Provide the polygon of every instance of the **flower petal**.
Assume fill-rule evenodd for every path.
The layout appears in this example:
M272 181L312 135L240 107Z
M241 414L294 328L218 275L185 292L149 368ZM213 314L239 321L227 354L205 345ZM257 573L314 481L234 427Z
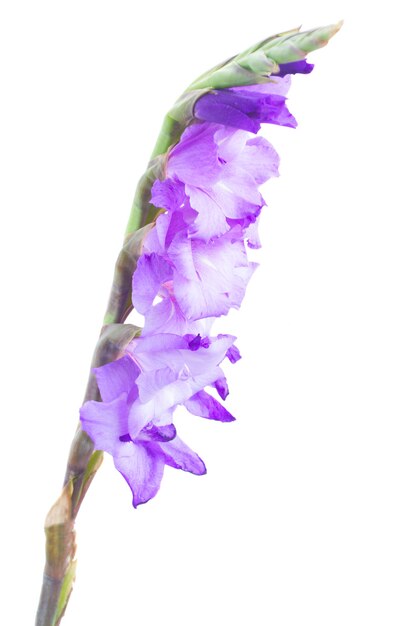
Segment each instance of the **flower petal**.
M110 402L118 397L124 392L129 393L135 384L136 380L140 373L140 369L130 356L126 355L119 359L102 366L94 369L93 372L96 378L99 389L103 402Z
M235 420L234 416L229 413L213 396L204 391L200 391L184 403L184 406L193 414L205 418L225 422L230 422Z
M214 134L218 128L215 125L199 123L201 124L193 124L186 128L179 142L171 151L168 160L167 171L168 177L176 177L184 183L190 182L191 185L198 186L207 186L213 183L219 173L219 164L217 156L217 148L214 139Z
M240 360L241 358L240 352L236 345L232 345L227 351L226 355L231 363L233 364Z
M270 143L262 137L255 137L247 141L244 148L238 155L234 163L235 167L246 169L248 173L254 180L257 185L261 185L271 178L279 176L279 156Z
M195 108L195 114L196 118L207 122L212 122L241 129L255 133L259 130L260 126L259 122L249 116L248 112L242 104L242 98L235 95L228 90L217 90L203 95L196 103Z
M173 274L173 269L170 264L159 254L152 253L142 255L139 259L136 269L133 276L133 290L132 297L134 306L137 311L144 314L149 310L153 303L153 301L157 295L162 284L172 279Z
M191 185L186 185L186 191L190 199L191 205L198 215L190 229L191 235L199 239L206 241L219 236L227 232L229 227L226 221L225 215L221 207L213 196L210 188L206 189L202 189Z
M215 381L213 386L214 386L220 397L224 400L226 399L229 394L229 390L227 382L227 379L223 376L222 376Z
M177 303L188 320L193 320L210 317L218 317L227 313L231 307L239 308L244 295L248 281L254 270L255 265L248 262L240 228L237 228L207 244L203 241L193 240L186 242L176 239L169 249L169 255L176 270L174 274L173 288Z
M314 68L314 64L311 64L306 61L306 59L299 60L287 63L279 64L279 71L273 75L277 76L282 77L287 75L300 73L303 74L307 74L311 73Z
M165 462L169 465L175 468L190 472L197 475L202 475L206 473L206 468L204 463L197 454L193 451L177 436L173 440L166 443L160 443L158 444L165 456Z
M128 442L122 445L114 459L115 466L125 478L129 485L133 495L133 506L135 507L146 502L155 496L158 491L163 476L164 468L164 460L162 455L158 453L156 447L149 444Z
M171 440L175 438L176 434L176 430L175 426L171 423L163 425L158 425L153 422L149 422L142 430L139 435L139 441L144 441L142 440L157 442L166 442Z
M104 451L114 455L119 446L120 437L128 433L128 408L126 398L126 392L119 397L108 403L103 402L89 401L84 404L80 410L80 419L83 430L87 433L94 443L95 449Z

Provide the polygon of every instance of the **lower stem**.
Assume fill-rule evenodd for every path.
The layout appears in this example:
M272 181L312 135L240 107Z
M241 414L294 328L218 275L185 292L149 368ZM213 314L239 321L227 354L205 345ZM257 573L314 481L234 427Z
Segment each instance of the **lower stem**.
M103 452L95 451L92 441L79 424L70 448L64 481L62 494L49 512L45 522L46 542L46 562L43 578L43 582L36 619L35 626L57 626L63 616L70 594L75 572L75 542L74 523L82 501L103 459ZM131 287L133 274L144 236L152 226L150 225L127 237L116 263L114 277L104 324L94 354L91 367L95 368L115 360L123 347L136 336L138 328L124 323L131 308ZM94 375L91 371L85 394L84 402L91 400L100 401L100 395Z
M47 515L45 526L46 540L46 562L35 626L58 626L64 613L70 595L75 574L75 540L74 523L82 501L102 461L103 453L94 449L93 442L83 430L79 423L70 450L62 493ZM178 138L177 125L166 118L154 154L147 170L139 181L132 207L123 246L116 263L112 287L101 333L92 360L92 368L98 367L117 358L122 348L136 336L137 328L124 323L132 307L131 295L133 275L144 237L153 224L159 211L150 202L151 190L154 180L163 178L163 167L164 159L162 155ZM101 400L95 377L91 371L86 391L84 401Z

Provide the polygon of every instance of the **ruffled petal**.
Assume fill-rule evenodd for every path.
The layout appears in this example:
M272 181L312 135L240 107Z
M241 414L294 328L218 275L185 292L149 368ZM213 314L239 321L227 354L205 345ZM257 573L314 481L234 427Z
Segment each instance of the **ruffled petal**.
M186 191L190 199L191 206L198 214L190 229L190 233L192 236L207 242L213 238L217 237L225 233L229 230L225 215L222 208L213 196L212 188L203 189L190 185L186 185Z
M186 198L184 184L177 180L167 179L163 181L157 180L156 179L152 187L152 193L151 202L154 206L172 211L173 212L184 205Z
M243 150L239 152L234 162L235 167L243 168L254 180L257 185L261 185L271 178L279 176L279 156L270 143L262 137L255 137L247 141Z
M227 235L214 240L208 244L202 241L194 240L181 245L176 240L176 245L172 245L169 250L169 255L176 269L173 282L174 295L179 306L188 320L194 320L207 317L218 317L227 313L231 307L239 307L244 296L248 281L254 269L254 264L248 262L243 240L238 238L242 236L241 229L232 229Z

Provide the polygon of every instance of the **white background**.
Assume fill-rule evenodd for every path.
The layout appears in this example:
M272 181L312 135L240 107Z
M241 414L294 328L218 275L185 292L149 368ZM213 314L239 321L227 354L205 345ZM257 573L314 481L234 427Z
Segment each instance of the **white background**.
M33 622L43 569L43 519L58 494L94 347L136 183L150 154L164 113L189 82L209 67L269 35L302 24L304 29L346 19L342 30L327 48L311 55L316 71L294 79L288 105L299 121L299 129L269 128L265 132L281 155L281 178L266 185L259 270L252 280L242 310L225 321L224 329L237 335L243 358L236 366L226 365L231 391L227 406L239 419L233 424L216 424L187 415L177 418L181 435L205 459L209 473L203 478L168 469L157 498L134 511L127 485L107 457L86 499L78 519L78 577L64 622L65 626L100 625L172 626L242 624L269 626L410 625L412 621L412 437L411 158L409 23L399 0L388 3L331 0L280 2L257 0L244 5L230 1L147 3L127 1L7 1L2 4L0 19L1 98L1 310L2 422L0 555L3 578L0 623L10 626Z

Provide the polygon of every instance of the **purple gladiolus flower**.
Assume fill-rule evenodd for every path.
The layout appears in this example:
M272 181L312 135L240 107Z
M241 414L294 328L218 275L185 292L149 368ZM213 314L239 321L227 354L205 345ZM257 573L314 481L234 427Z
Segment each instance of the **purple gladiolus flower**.
M219 364L227 356L231 361L236 350L233 345L234 337L223 335L213 338L188 335L181 337L169 334L160 334L135 340L130 343L124 356L117 360L94 370L103 402L88 401L79 411L83 428L92 439L96 448L107 452L113 456L115 465L125 478L133 492L133 503L135 507L151 499L159 489L165 465L202 475L207 471L203 462L177 435L172 420L172 414L177 405L184 405L189 412L199 416L224 422L234 420L233 416L213 397L203 389L207 385L215 387L224 385L224 376Z
M292 73L293 67L290 72L283 73L282 69L271 82L266 83L211 91L203 96L196 102L194 112L197 119L209 122L217 123L257 133L262 123L269 123L283 126L296 127L297 123L287 108L285 95L289 88L290 82L289 78L283 78L288 73Z
M208 243L188 236L187 228L177 231L167 247L159 241L159 234L156 228L148 236L144 253L140 258L133 279L133 301L135 309L147 317L143 335L165 327L168 332L180 332L186 323L227 314L231 307L239 308L248 282L257 264L248 262L241 228L238 225L220 237ZM158 221L171 224L171 214L159 216ZM189 331L196 332L202 328L192 324ZM160 302L154 303L155 297L160 297Z
M234 220L247 226L258 216L265 203L257 187L272 177L278 175L279 157L269 142L260 137L251 137L247 132L215 124L201 123L192 125L184 132L180 141L170 152L166 168L167 178L163 183L155 182L152 192L152 203L156 206L175 212L181 212L181 219L187 226L189 236L207 241L227 233Z

